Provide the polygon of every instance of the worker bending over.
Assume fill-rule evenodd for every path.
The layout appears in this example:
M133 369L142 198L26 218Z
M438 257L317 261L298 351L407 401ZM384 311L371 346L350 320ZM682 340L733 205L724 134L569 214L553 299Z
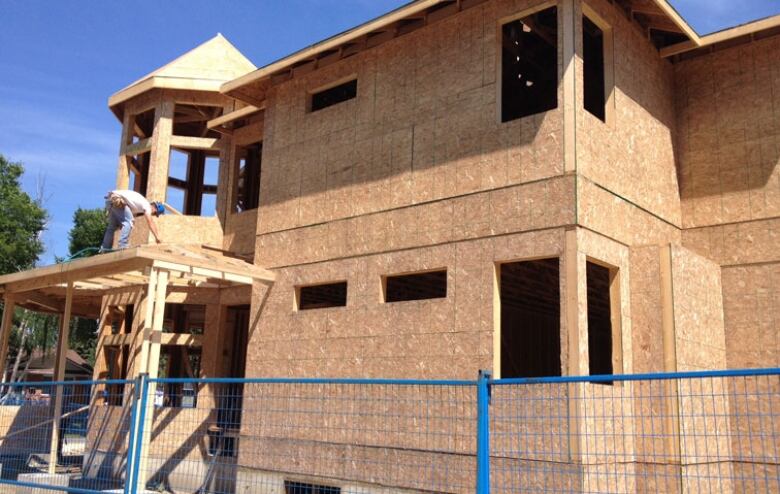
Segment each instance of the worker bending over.
M106 195L106 207L108 214L108 223L100 250L102 252L112 249L114 231L121 226L118 248L123 249L127 247L129 237L133 227L135 218L139 216L144 216L157 243L161 243L161 241L153 216L159 216L165 212L165 206L158 202L150 202L143 195L131 190L114 190Z

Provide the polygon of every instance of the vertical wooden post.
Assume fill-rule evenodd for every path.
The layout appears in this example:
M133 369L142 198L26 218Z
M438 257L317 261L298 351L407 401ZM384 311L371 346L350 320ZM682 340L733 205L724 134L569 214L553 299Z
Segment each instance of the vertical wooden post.
M158 372L162 329L169 272L152 267L152 272L156 273L154 287L151 287L152 282L150 278L150 290L147 296L146 318L144 333L144 344L147 349L146 352L145 367L142 367L142 371L148 374L149 378L157 378ZM141 431L141 450L138 465L134 467L138 469L137 477L139 480L138 491L144 491L148 473L147 459L151 441L151 435L154 423L154 396L144 396L141 401L145 407L144 411L137 414ZM147 394L154 394L156 387L155 382L148 386ZM140 424L141 416L146 423Z
M573 228L565 231L563 262L564 271L563 284L563 310L566 335L567 363L563 371L569 375L580 375L581 359L581 348L580 344L582 337L580 329L579 298L579 286L581 282L579 266L580 262L577 241L577 230ZM572 462L580 461L581 443L580 418L582 414L582 385L578 383L572 383L568 385L569 432L569 457Z
M146 196L152 200L165 201L169 172L170 150L170 144L173 128L174 104L172 100L163 100L157 107L155 111L155 124L151 144L151 155Z
M73 282L68 282L66 290L66 295L64 311L61 317L60 329L58 339L56 361L55 359L54 377L54 381L64 381L67 359L70 319L71 318L73 291ZM61 420L63 400L63 396L65 389L63 385L56 385L56 389L53 413L54 420L52 426L50 452L48 472L53 475L56 471L58 456L59 435Z
M6 294L4 297L4 309L2 321L0 325L0 365L2 365L2 371L3 373L2 380L5 381L6 363L8 348L9 336L12 329L14 311L15 313L16 302L14 298L11 294Z
M577 10L575 0L563 0L561 4L562 12L562 38L563 70L562 77L563 93L564 167L565 172L576 172L576 114L578 109L576 103L576 19Z
M140 353L140 357L137 362L135 368L134 376L137 377L141 374L148 372L149 364L150 340L154 310L154 303L157 284L158 271L157 268L152 267L150 272L146 295L144 303L144 318L142 327L139 332L141 349Z

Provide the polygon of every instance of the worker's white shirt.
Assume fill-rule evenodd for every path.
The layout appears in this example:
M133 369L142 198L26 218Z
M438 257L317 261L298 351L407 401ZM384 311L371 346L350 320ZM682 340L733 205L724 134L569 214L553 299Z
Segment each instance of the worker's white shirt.
M149 213L151 213L152 209L150 202L142 195L137 192L130 190L113 190L111 193L122 197L129 208L134 215Z

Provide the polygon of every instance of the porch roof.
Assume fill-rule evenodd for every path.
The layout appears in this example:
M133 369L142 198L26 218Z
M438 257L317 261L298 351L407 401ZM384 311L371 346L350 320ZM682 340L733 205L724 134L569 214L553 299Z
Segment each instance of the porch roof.
M195 288L199 287L222 288L239 285L250 285L254 282L271 283L275 280L275 273L238 258L228 256L220 251L203 246L161 245L145 245L127 249L6 275L0 277L0 294L13 297L16 304L42 311L60 312L63 308L67 285L71 282L73 289L73 313L94 312L95 304L99 307L100 299L108 290L148 285L151 269L156 268L170 271L168 285L172 287Z

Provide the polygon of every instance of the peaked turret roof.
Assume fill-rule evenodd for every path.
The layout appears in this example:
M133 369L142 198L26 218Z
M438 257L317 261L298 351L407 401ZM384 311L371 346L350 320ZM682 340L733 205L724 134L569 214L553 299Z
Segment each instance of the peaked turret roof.
M154 88L186 89L218 92L221 84L256 70L256 67L221 34L216 36L165 65L139 79L109 97L109 106L119 117L122 112L121 105L130 98Z

